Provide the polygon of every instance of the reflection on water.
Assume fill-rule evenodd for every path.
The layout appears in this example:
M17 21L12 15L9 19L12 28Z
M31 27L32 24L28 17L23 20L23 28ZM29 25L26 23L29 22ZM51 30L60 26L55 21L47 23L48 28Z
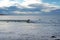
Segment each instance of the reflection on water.
M60 20L59 22L60 18L59 20L58 16L25 16L27 17L23 16L0 16L0 20L3 19L30 19L36 23L32 23L20 22L0 22L0 40L52 40L59 39L60 37ZM56 38L51 38L51 36L56 36Z

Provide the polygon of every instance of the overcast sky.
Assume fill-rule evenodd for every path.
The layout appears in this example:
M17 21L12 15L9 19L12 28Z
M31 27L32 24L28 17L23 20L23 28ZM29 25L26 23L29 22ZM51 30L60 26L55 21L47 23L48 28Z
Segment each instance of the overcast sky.
M9 13L10 14L12 12L12 13L17 13L17 14L20 14L20 13L26 13L27 12L27 13L32 13L33 14L33 13L44 13L45 12L45 13L51 12L51 13L60 13L60 10L59 9L60 9L60 0L0 0L0 7L4 8L3 10L0 10L0 13ZM14 5L18 4L17 7L13 7L9 9L9 7L14 6ZM56 10L56 11L53 11L53 10ZM18 9L16 10L16 9ZM7 7L7 8L6 7ZM18 8L19 7L19 8ZM5 8L6 8L6 9ZM8 10L7 10L8 9ZM53 12L52 11L53 11Z
M43 3L52 4L58 6L60 6L60 0L0 0L0 7L13 5L13 4L18 3L21 5L27 6L27 5L35 3Z

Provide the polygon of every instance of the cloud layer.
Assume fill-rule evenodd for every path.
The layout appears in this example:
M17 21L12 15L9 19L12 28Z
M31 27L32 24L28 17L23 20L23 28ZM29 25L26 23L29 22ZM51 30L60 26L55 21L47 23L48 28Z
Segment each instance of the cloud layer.
M60 12L60 6L55 6L57 5L47 3L43 3L42 0L25 0L21 3L20 3L16 0L2 0L4 1L0 1L0 5L1 9L0 7L0 13L5 14L38 14L49 13L60 13L59 10ZM2 4L3 4L3 5L2 6ZM58 12L56 12L56 11L57 11Z

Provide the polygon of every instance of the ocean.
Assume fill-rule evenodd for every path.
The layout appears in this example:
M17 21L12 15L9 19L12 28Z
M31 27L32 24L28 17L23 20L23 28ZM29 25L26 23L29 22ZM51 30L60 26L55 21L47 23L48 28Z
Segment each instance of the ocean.
M2 15L1 17L0 15L0 20L26 20L30 19L30 21L33 21L29 23L25 22L7 22L3 21L5 22L1 21L0 22L0 40L60 40L60 15Z

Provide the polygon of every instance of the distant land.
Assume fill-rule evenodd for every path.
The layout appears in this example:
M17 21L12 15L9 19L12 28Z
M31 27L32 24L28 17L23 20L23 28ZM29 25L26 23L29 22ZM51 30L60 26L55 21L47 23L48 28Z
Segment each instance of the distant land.
M0 14L1 15L6 15L4 14Z

